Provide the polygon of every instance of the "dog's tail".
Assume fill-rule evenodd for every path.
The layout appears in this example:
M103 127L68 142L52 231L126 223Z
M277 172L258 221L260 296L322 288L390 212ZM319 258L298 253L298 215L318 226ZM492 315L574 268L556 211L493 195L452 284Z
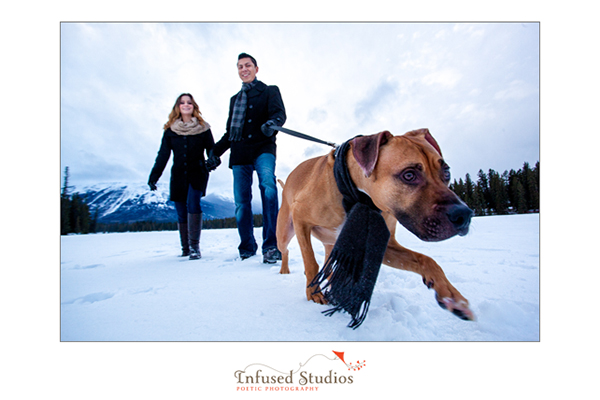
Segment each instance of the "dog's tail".
M282 188L283 189L284 189L284 185L285 186L283 181L281 179L277 179L277 180Z

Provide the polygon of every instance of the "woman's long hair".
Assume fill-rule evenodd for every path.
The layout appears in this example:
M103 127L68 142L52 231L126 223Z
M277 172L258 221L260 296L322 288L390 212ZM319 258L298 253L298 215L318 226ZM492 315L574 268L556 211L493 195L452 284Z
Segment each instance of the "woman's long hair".
M165 130L170 127L173 122L181 117L181 115L179 107L180 101L183 96L188 96L191 100L194 108L192 116L197 118L198 122L204 126L204 121L201 115L198 104L195 101L192 95L188 93L184 93L179 95L177 99L169 116L168 122L164 125L163 129Z

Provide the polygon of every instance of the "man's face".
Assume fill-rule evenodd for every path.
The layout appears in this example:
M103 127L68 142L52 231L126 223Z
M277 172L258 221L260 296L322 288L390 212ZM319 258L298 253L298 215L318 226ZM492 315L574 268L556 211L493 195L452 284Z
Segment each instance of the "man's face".
M238 69L238 73L241 79L244 83L248 83L253 82L255 78L258 71L258 67L254 65L250 58L243 58L238 61L237 65Z

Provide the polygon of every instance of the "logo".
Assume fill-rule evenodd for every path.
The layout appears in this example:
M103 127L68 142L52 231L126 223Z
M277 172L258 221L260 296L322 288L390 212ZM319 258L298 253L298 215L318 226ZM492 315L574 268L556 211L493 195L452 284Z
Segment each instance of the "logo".
M296 391L301 392L317 392L326 386L347 385L353 385L356 381L355 373L366 367L366 361L358 361L354 364L351 362L347 363L344 359L344 352L332 351L333 355L316 354L312 356L295 370L278 370L267 365L257 363L249 365L242 370L237 370L234 374L236 387L236 391L241 392L251 391L270 392ZM340 360L346 368L341 367Z

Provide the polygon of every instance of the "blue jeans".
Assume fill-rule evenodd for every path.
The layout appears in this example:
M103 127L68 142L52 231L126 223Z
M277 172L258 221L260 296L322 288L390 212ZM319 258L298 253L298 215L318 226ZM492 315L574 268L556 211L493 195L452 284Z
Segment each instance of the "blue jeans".
M277 248L276 227L279 206L275 175L275 155L268 153L263 153L255 160L253 164L232 166L234 181L234 196L236 207L235 215L241 242L238 248L241 256L255 255L258 247L253 232L253 216L251 204L252 194L253 171L257 172L262 203L263 213L263 231L262 254L266 253L269 249Z
M179 223L187 223L188 219L187 214L198 214L202 213L201 204L201 199L203 192L199 190L194 189L190 184L188 188L187 201L185 202L174 202L177 213Z

